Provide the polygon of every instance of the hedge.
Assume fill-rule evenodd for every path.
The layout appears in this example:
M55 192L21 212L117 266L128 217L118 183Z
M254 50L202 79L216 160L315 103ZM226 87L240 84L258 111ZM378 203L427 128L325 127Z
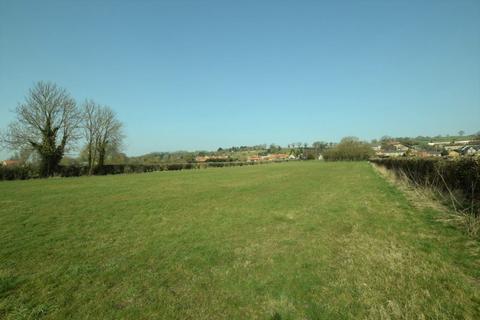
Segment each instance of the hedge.
M104 175L119 174L140 173L158 171L174 171L181 170L198 169L210 167L225 167L262 164L267 162L205 162L203 163L171 163L146 165L142 164L127 164L105 165L94 170L94 175ZM10 167L0 166L0 180L22 180L35 178L39 178L38 168L27 165ZM86 166L72 165L67 166L59 166L56 176L65 177L75 177L88 175L88 169Z
M412 182L418 185L437 188L445 192L458 194L462 195L463 204L468 207L475 206L478 215L478 209L480 205L480 159L472 158L461 158L457 160L428 158L430 159L414 158L388 158L386 159L373 159L370 161L393 171L397 174L403 174Z
M38 169L28 165L25 165L21 166L14 166L10 167L4 166L0 166L0 181L3 180L22 180L39 177L38 176Z

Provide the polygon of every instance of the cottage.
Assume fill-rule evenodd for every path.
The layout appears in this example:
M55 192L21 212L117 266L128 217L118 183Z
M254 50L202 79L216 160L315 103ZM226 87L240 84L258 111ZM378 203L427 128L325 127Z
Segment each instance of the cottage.
M217 162L224 161L228 161L229 159L229 157L227 156L197 156L195 159L196 162L200 162L215 161L219 161Z
M406 146L402 144L398 143L399 144L394 144L395 150L401 152L405 152L409 150L410 149Z
M477 154L480 150L480 146L465 146L461 148L456 151L460 153L463 155L473 155Z
M272 160L284 160L288 159L289 156L286 154L271 154L270 157Z
M444 147L445 150L450 151L455 151L461 148L463 146L455 144L453 145L449 145Z
M397 157L404 156L405 154L405 152L401 151L384 151L376 154L380 157Z
M460 145L465 145L471 142L470 140L457 141L453 140L454 141L449 141L433 142L429 142L428 145L433 146L444 146L453 145L457 146Z
M257 162L262 160L262 158L257 155L253 156L249 156L247 159L248 162Z
M205 162L210 158L207 156L197 156L195 159L196 162Z
M426 153L428 157L440 157L442 156L442 152L436 151L427 151Z
M428 145L431 146L443 146L453 143L450 141L444 141L442 142L428 142Z

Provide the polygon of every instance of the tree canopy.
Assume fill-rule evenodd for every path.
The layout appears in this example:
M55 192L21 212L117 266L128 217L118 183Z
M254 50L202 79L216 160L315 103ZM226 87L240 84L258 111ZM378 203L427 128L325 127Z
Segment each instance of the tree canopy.
M78 137L78 130L81 120L80 114L76 106L75 101L65 89L59 87L55 84L48 82L38 82L33 88L29 90L24 102L19 104L15 110L16 116L16 120L10 124L5 135L2 139L3 145L12 150L18 150L31 149L36 150L41 159L40 172L41 176L48 176L54 173L65 152Z

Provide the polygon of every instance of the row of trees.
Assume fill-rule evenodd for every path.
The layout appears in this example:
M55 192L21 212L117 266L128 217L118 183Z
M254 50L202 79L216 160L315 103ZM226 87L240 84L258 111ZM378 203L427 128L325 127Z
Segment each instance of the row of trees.
M88 161L89 174L93 173L96 167L100 167L104 165L107 150L119 148L123 139L122 124L117 118L113 110L107 106L102 106L91 100L86 100L80 107L66 90L51 82L38 82L27 94L24 102L19 104L15 110L16 118L8 127L5 133L1 134L0 143L4 148L21 152L35 152L39 159L39 172L42 177L52 176L58 169L60 162L66 153L75 148L77 142L84 140Z

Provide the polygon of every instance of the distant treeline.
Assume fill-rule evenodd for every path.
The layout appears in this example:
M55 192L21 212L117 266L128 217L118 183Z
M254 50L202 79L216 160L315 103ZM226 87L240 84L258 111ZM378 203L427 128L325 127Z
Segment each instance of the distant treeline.
M474 214L475 216L480 217L480 163L479 159L469 158L462 158L457 160L416 158L390 158L386 159L372 159L371 162L391 170L398 176L405 177L412 183L418 186L430 188L441 192L447 196L451 205L456 209Z

